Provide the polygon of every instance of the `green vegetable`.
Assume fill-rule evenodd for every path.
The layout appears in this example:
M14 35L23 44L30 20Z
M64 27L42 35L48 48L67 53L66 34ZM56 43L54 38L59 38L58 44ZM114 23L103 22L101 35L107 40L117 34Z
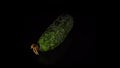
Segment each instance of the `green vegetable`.
M48 27L39 39L38 41L38 45L40 46L39 50L42 52L44 52L55 49L55 48L63 42L72 28L73 26L73 17L67 14L63 14L61 15Z

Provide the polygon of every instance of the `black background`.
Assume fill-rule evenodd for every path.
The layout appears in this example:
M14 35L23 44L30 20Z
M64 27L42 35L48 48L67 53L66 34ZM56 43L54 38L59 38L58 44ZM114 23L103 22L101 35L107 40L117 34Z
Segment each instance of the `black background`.
M52 64L55 65L65 65L82 64L96 64L96 16L85 16L81 15L81 12L76 10L68 9L70 10L59 9L57 10L55 10L41 11L39 15L28 16L24 16L24 48L24 55L25 61L24 59L25 65L30 65L28 66L34 65L38 65L39 67L40 63L42 65L38 60L39 56L34 55L32 51L32 50L29 49L31 44L34 43L36 43L38 39L45 30L57 17L58 16L63 13L67 13L74 17L74 26L72 30L71 31L68 36L63 43L54 50L52 52L48 52L47 55L48 56L47 58L51 56L51 54L53 58L57 60L58 61ZM49 63L51 63L50 61Z

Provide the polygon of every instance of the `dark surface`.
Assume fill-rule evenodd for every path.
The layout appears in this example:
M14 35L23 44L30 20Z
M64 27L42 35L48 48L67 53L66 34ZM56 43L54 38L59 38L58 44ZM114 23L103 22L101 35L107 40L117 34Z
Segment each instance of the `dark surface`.
M43 64L48 65L48 64L59 65L64 65L81 64L96 64L96 17L94 16L81 16L79 12L78 11L68 10L67 11L63 10L54 10L56 11L41 12L40 15L36 16L24 16L24 55L25 61L24 59L25 65L30 65L28 66L34 65L38 65L39 67L40 63L42 65L42 62L39 62L41 58L43 59L47 59ZM40 56L36 56L32 51L32 50L29 49L31 44L34 43L36 43L38 39L45 30L57 17L58 16L63 13L64 12L65 12L73 16L74 20L74 26L70 33L63 43L54 50L47 53L40 53Z

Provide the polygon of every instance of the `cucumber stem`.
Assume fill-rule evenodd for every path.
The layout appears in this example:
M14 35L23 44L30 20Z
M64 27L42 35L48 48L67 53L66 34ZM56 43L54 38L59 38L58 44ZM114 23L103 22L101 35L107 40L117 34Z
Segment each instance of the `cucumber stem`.
M32 44L31 47L32 50L33 48L33 52L37 55L39 55L38 50L39 52L39 48L37 44Z

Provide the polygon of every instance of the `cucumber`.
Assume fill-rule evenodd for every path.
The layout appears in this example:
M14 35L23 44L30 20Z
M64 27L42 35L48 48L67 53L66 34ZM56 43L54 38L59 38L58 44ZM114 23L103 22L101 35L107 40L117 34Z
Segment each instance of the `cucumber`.
M45 31L38 40L38 42L37 42L40 48L38 49L42 52L46 52L50 50L53 50L54 49L62 43L65 39L71 30L73 26L73 17L68 14L63 14L59 16L57 16L59 17L55 20L53 22Z

